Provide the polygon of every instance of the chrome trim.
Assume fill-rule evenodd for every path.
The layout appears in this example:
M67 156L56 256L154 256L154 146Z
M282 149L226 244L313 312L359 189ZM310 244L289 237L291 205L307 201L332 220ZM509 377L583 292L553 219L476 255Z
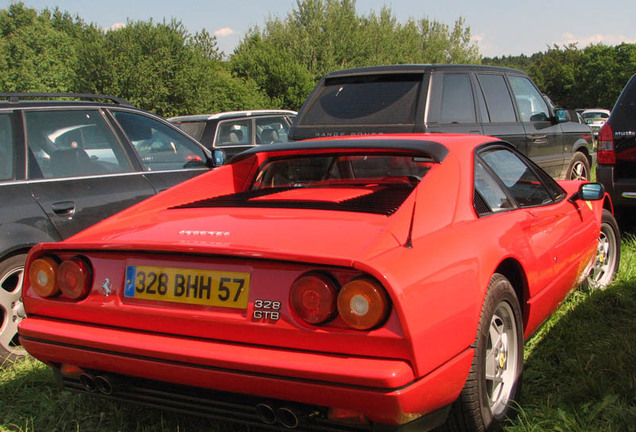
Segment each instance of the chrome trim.
M636 199L636 192L623 192L621 195L623 198Z
M6 185L30 184L35 183L57 182L81 180L92 179L100 179L112 177L118 177L138 175L160 175L166 173L181 172L204 171L211 171L207 168L193 168L189 169L180 169L157 171L135 171L123 173L115 173L83 176L63 177L47 178L10 181L0 181L0 187Z

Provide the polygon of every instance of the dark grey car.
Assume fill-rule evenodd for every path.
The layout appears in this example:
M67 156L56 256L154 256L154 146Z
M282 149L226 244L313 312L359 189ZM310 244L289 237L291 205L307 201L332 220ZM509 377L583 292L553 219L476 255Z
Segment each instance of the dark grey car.
M398 133L471 133L495 136L511 143L555 178L589 178L590 168L595 160L591 130L586 125L570 121L566 111L553 109L527 74L517 70L490 66L433 64L429 65L401 65L368 67L338 71L326 74L302 106L290 131L290 139L295 140L329 136Z
M211 165L211 153L164 119L139 109L118 98L89 96L94 102L82 100L89 95L75 95L75 100L63 100L60 94L0 94L0 172L0 360L22 352L17 342L17 325L24 315L21 299L21 289L24 261L28 250L37 243L62 240L133 204L185 180L207 171Z

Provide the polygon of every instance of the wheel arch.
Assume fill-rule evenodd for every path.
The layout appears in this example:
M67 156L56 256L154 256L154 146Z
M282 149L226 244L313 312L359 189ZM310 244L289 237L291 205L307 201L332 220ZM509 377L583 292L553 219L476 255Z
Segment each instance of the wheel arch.
M506 277L512 285L520 305L522 309L524 329L527 323L527 308L525 307L525 303L528 296L528 286L526 274L520 262L513 258L507 258L498 265L496 272Z

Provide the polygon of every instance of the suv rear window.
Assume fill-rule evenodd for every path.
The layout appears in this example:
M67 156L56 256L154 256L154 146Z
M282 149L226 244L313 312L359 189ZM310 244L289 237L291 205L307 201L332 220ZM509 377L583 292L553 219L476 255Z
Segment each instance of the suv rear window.
M327 79L318 96L317 101L307 108L302 120L302 125L360 125L371 124L375 125L414 124L416 106L422 79L422 74L385 74L375 75L334 78Z

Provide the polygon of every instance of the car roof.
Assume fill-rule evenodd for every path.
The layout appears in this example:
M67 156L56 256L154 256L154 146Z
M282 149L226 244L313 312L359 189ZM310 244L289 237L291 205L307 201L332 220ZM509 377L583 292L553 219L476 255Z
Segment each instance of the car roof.
M325 78L354 75L360 75L386 73L422 73L433 70L469 70L492 71L509 72L526 75L523 71L504 67L468 64L401 64L397 65L393 65L371 66L334 71L327 74Z
M113 96L101 94L77 93L65 93L59 92L55 93L47 92L4 92L0 94L0 107L14 107L18 106L22 107L45 106L72 106L76 105L83 106L89 105L110 106L117 105L135 108L133 104L121 98Z
M241 111L233 111L210 114L186 115L169 118L168 120L174 122L190 122L212 120L220 120L225 119L262 116L271 115L296 115L297 111L285 110L245 110Z

